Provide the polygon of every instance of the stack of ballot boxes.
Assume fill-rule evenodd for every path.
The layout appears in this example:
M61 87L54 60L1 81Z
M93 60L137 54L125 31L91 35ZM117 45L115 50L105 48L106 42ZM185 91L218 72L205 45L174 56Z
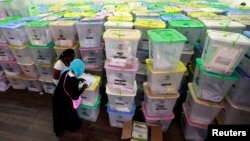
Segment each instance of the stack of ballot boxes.
M144 100L142 103L142 108L144 116L146 122L151 123L160 124L162 127L162 131L166 132L171 122L174 117L173 109L175 105L176 101L180 97L178 91L183 75L186 70L185 66L180 60L181 55L184 45L186 41L186 37L179 32L173 29L160 29L156 30L151 30L147 31L148 36L149 40L149 59L145 59L147 70L147 82L143 84L144 94Z
M106 71L107 83L106 88L106 92L108 99L107 113L109 114L110 126L115 127L122 128L124 122L132 119L135 113L135 107L134 100L136 93L137 89L137 85L135 79L139 66L137 56L136 58L136 53L139 41L142 33L138 30L132 29L109 29L105 31L103 38L105 42L105 49L106 59L104 67Z
M187 120L191 121L192 123L196 123L204 127L213 123L219 113L224 113L225 109L232 108L228 106L232 103L227 95L232 88L239 79L239 75L236 71L236 68L243 57L246 54L249 47L249 39L243 35L238 33L215 30L207 30L207 35L201 57L196 59L196 66L194 75L193 82L188 84L189 93L183 105L184 112L186 116L182 116L188 118ZM184 129L184 133L187 140L205 139L208 134L199 134L201 129L205 132L208 128L195 128L196 130L192 134L186 129ZM228 110L228 114L232 112L232 110ZM228 115L228 116L225 117L231 117Z

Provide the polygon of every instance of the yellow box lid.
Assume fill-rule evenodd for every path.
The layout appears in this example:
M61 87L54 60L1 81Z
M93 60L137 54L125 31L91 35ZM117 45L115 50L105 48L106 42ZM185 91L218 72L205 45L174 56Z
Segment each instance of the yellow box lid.
M99 86L101 79L101 77L99 76L93 75L96 80L96 82L95 83L90 86L92 87L87 88L86 91L93 91Z
M52 26L74 26L76 22L77 21L72 21L68 20L70 21L64 20L66 21L55 21L50 23L49 25Z
M176 70L170 71L158 71L154 70L153 66L152 61L151 59L146 59L146 65L148 70L150 70L150 72L157 74L164 74L168 73L166 74L179 73L184 73L187 69L185 65L180 61L178 63Z
M131 16L109 16L108 19L108 21L126 21L130 22L133 21L133 17Z
M77 43L71 47L57 46L52 47L57 50L62 50L69 49L73 49L73 50L79 47L79 42L75 42Z
M188 16L192 18L205 17L213 17L217 16L217 14L209 12L190 12L186 14L188 15Z
M130 7L126 6L122 7L119 7L115 8L115 11L118 12L126 12L130 13L131 11Z
M21 78L24 80L33 80L31 81L39 80L39 77L29 77L24 75L23 74Z
M181 9L178 7L170 6L166 6L168 7L164 7L165 12L170 13L176 13L181 12Z
M64 14L64 18L77 17L81 17L82 13L80 12L67 12Z
M140 30L132 29L108 29L108 30L104 32L103 38L106 39L121 40L140 40L141 34Z
M152 94L150 88L149 89L149 84L146 82L144 82L143 85L144 91L148 98L153 99L177 99L180 95L179 93L175 93L163 94L165 95L161 94Z
M162 21L147 20L136 20L134 24L135 27L142 27L146 28L163 29L166 27L166 23Z
M22 46L8 45L8 47L13 49L20 50L28 47L29 44L26 44Z
M195 93L194 87L192 83L188 83L188 89L190 93L186 93L189 94L190 94L194 102L198 104L203 105L208 107L221 108L221 109L225 107L225 103L223 101L219 102L214 102L210 101L202 100L198 98L197 97Z

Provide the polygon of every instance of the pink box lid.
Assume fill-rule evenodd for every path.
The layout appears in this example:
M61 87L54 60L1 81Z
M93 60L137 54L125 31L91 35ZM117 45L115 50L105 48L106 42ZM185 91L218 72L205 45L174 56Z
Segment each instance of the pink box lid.
M208 127L208 125L207 124L203 124L190 121L190 120L186 112L186 108L184 103L183 102L182 106L185 117L189 125L199 128L207 129Z
M111 70L122 71L130 72L134 72L138 71L139 65L138 61L139 60L135 59L135 64L133 68L119 67L112 66L108 65L108 61L105 61L105 66L103 67L107 70Z

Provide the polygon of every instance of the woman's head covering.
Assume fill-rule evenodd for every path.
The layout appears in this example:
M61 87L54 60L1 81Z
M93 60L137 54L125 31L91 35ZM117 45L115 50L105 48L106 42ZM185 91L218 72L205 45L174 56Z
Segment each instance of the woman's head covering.
M80 59L74 59L71 63L69 67L69 70L74 71L75 75L78 77L82 75L85 70L85 66L84 62Z
M65 58L66 57L70 57L74 55L75 53L73 49L67 49L63 51L59 57L59 59Z

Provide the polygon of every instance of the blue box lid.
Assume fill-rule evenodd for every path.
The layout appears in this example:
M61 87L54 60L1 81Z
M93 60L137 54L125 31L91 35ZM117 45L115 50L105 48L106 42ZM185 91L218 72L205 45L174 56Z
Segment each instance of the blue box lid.
M110 109L110 106L107 106L107 111L109 114L113 114L118 115L116 114L127 116L134 116L136 107L137 106L133 105L132 110L131 112L126 112L118 111Z

